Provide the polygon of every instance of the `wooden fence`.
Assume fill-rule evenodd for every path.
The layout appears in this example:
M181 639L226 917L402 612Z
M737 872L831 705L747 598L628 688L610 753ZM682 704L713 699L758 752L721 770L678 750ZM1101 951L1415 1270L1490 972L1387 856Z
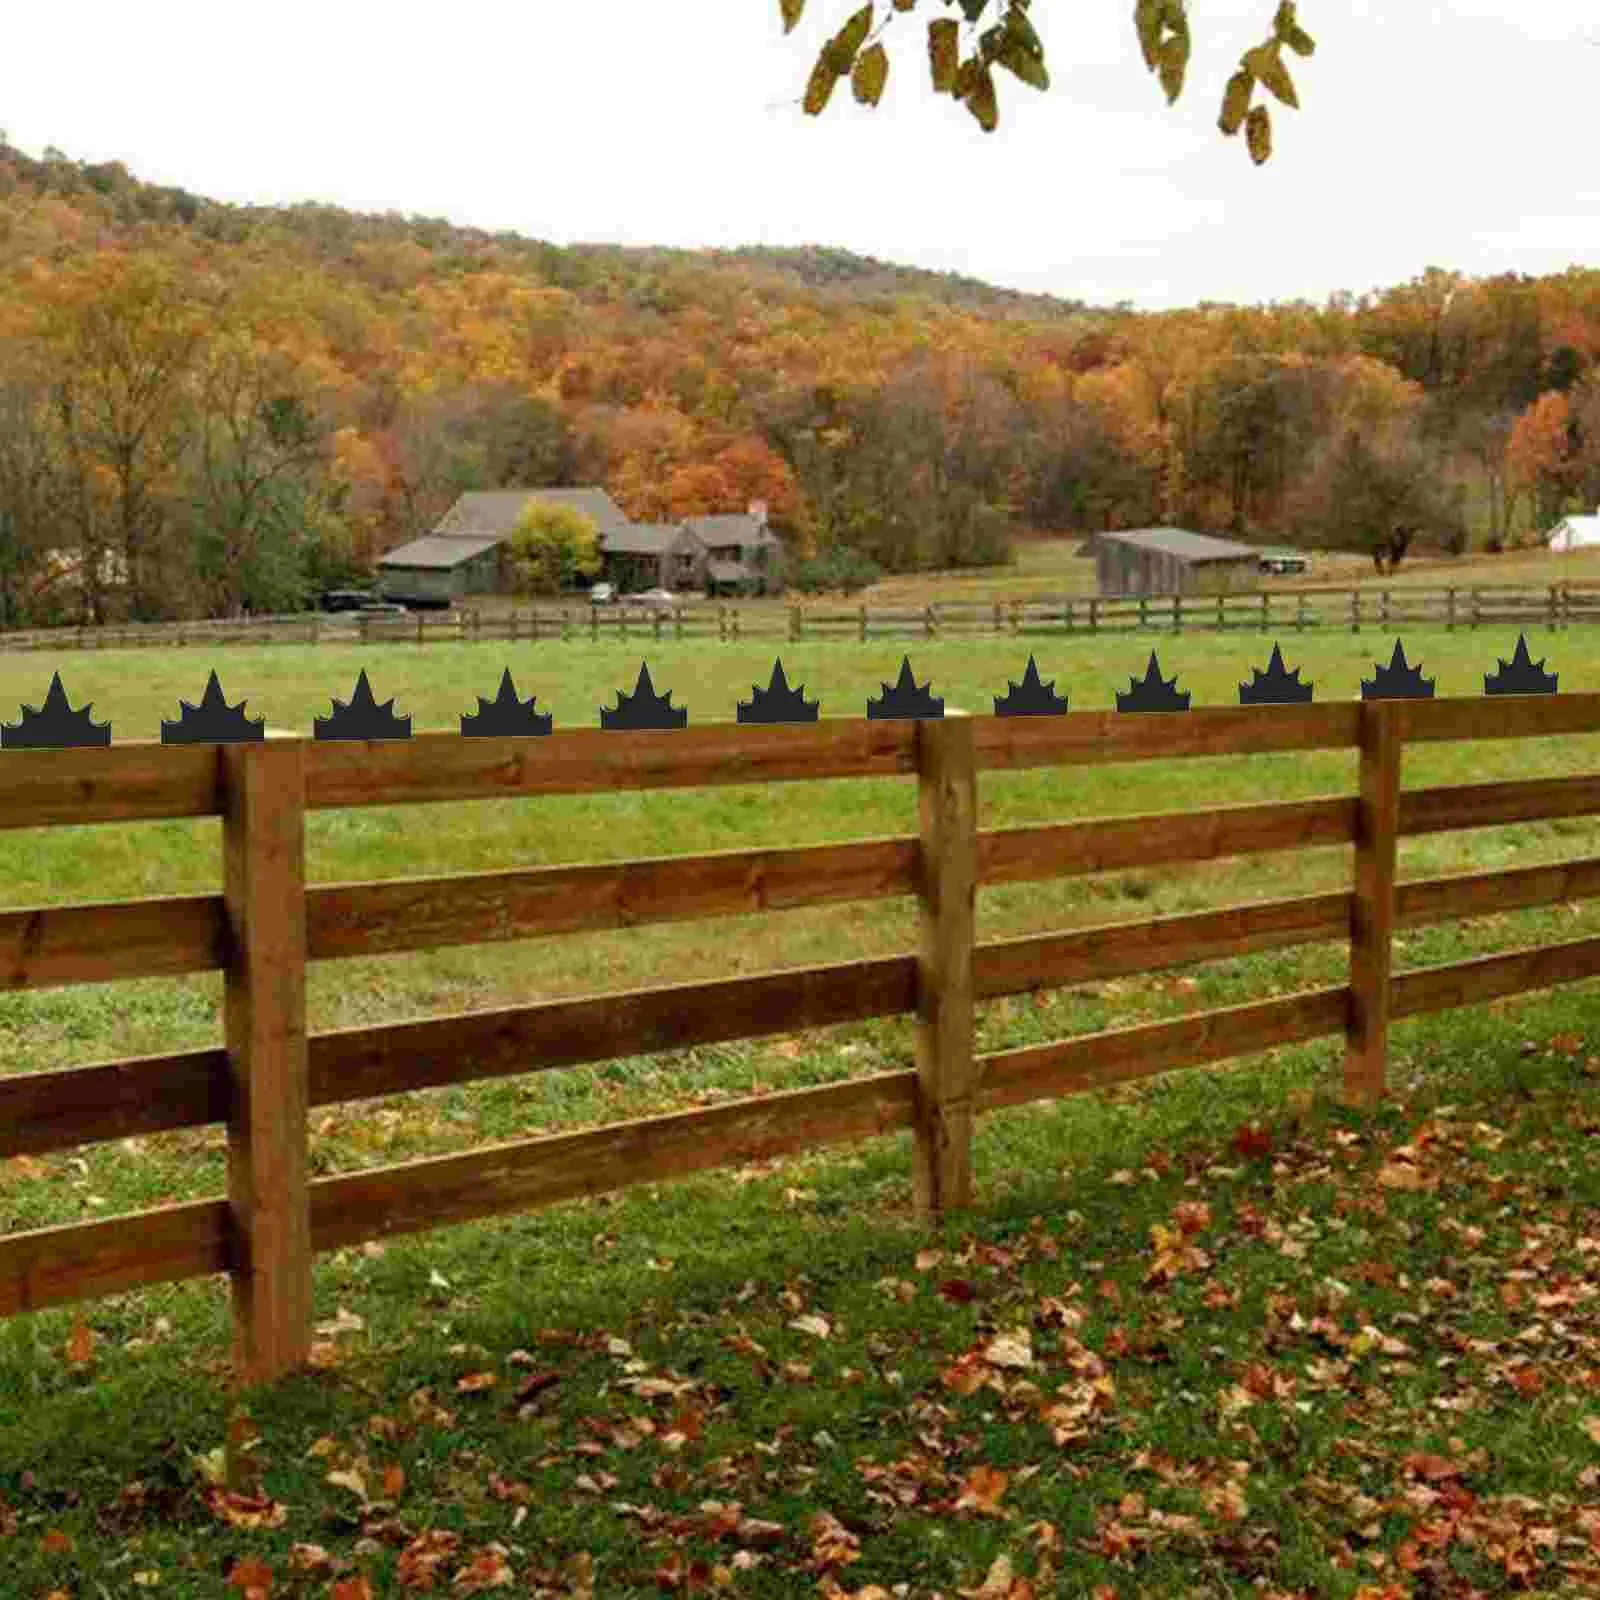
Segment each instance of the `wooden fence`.
M1600 858L1396 884L1398 837L1600 811L1595 775L1401 791L1402 751L1412 743L1600 732L1600 694L1198 709L1176 718L1081 711L1056 717L715 725L626 735L589 729L518 741L430 733L390 742L319 742L274 732L257 744L22 750L0 756L0 828L49 827L221 816L222 893L0 912L0 975L11 990L224 970L225 1045L0 1079L0 1158L222 1122L227 1134L227 1195L0 1237L0 1316L219 1272L233 1281L235 1377L247 1383L279 1376L308 1355L313 1253L902 1129L914 1132L915 1195L924 1217L971 1203L971 1131L976 1115L1333 1034L1344 1036L1343 1092L1361 1104L1382 1093L1389 1021L1600 975L1600 936L1394 974L1392 930L1600 894ZM898 775L918 783L919 832L850 843L306 887L303 817L311 809ZM306 962L902 895L920 899L920 948L899 955L307 1034ZM332 1103L893 1015L916 1017L915 1068L315 1180L308 1178L308 1111ZM1041 766L1356 748L1357 793L1170 814L979 830L976 773ZM1346 843L1355 845L1350 889L1128 923L978 942L975 886ZM1004 996L1331 939L1350 943L1349 982L1156 1022L975 1056L974 1004Z
M1158 631L1261 631L1349 626L1442 625L1448 629L1510 624L1557 628L1600 620L1600 585L1565 582L1546 586L1505 585L1443 588L1303 588L1211 596L1159 595L1124 597L1045 595L1012 600L947 602L895 607L751 604L690 601L671 607L593 606L579 602L489 614L473 607L400 616L351 613L0 632L0 651L222 646L226 644L529 641L582 638L651 641L670 639L769 640L919 638L997 634L1017 637Z

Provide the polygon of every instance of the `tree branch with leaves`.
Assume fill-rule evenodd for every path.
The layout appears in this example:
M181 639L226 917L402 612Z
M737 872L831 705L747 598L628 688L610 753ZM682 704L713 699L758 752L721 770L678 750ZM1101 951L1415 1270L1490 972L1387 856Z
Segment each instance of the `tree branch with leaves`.
M927 46L933 90L964 105L986 133L998 127L999 109L994 69L1001 66L1026 85L1041 91L1050 87L1044 45L1031 19L1032 0L941 0L946 9L958 8L966 25L964 53L961 21L947 15L927 23ZM1299 24L1295 0L1280 0L1267 39L1245 52L1223 91L1218 127L1226 137L1244 131L1247 151L1257 166L1271 158L1272 120L1266 103L1252 104L1258 86L1285 105L1298 109L1298 96L1283 53L1310 57L1316 44ZM871 0L852 13L821 49L801 100L806 114L821 115L840 80L848 76L857 103L876 108L887 86L890 62L883 38L899 14L915 11L923 0ZM1133 22L1146 68L1157 76L1169 106L1181 96L1189 66L1191 39L1186 0L1135 0ZM778 0L786 34L800 22L808 0Z

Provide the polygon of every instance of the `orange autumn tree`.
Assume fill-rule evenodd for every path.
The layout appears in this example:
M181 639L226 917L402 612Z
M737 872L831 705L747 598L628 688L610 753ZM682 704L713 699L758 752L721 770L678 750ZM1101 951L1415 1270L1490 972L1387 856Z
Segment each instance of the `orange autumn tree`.
M1546 530L1559 519L1567 497L1574 491L1582 472L1568 396L1556 391L1546 391L1518 417L1506 445L1507 476L1512 486L1533 494L1537 529Z

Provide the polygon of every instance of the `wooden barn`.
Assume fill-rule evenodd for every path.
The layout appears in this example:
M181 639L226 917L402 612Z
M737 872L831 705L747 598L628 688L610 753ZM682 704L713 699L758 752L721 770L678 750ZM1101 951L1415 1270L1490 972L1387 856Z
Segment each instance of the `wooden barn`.
M1256 589L1259 585L1259 553L1254 547L1175 527L1099 533L1094 542L1098 593L1103 596L1170 594L1208 594Z

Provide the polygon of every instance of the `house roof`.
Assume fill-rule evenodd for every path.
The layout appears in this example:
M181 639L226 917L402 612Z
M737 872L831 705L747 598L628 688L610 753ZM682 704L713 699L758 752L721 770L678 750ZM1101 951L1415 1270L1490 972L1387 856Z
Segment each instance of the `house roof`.
M509 534L524 508L530 501L569 505L593 518L601 533L627 525L628 519L604 488L595 485L565 488L511 489L463 493L437 525L434 533L448 536L472 534L492 535L503 538Z
M1218 560L1257 560L1260 553L1252 546L1176 528L1155 528L1149 529L1099 533L1096 537L1097 544L1117 543L1168 553L1190 563Z
M685 519L684 524L708 546L778 544L778 540L764 520L745 513L731 513L699 516Z
M428 535L399 546L382 556L378 563L380 568L417 568L441 570L451 570L497 547L502 542L499 536L479 536L475 537Z
M673 523L627 523L617 528L604 530L600 541L602 553L660 554L668 550L678 539L684 530L682 525Z

